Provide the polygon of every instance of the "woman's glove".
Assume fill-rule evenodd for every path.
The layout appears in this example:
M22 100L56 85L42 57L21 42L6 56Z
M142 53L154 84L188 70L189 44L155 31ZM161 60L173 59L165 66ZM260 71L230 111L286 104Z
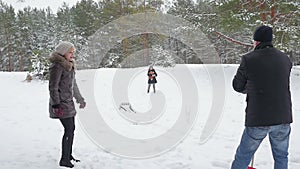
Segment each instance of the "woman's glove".
M58 116L59 117L63 116L64 114L59 104L55 104L57 105L52 105L53 110L54 114Z
M79 108L83 109L84 107L85 109L86 103L84 100L82 103L81 102Z

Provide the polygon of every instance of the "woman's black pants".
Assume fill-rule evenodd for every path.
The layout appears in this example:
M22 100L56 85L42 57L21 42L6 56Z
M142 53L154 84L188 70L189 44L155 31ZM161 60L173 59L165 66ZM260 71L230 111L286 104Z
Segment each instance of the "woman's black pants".
M64 128L64 134L62 140L62 155L61 159L64 160L69 161L71 160L72 152L72 148L74 135L75 125L74 117L69 117L71 118L60 119L61 122Z

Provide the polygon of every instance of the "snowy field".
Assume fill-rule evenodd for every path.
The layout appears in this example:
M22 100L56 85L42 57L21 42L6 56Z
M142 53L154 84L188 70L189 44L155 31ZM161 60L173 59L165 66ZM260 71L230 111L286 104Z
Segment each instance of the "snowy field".
M91 99L96 100L97 108L106 124L114 131L129 138L142 139L154 137L166 132L174 124L180 113L180 105L183 94L175 79L167 72L176 71L177 67L171 68L167 71L161 68L156 68L158 75L157 93L146 93L146 74L147 68L141 68L127 86L129 102L134 110L144 112L153 107L150 101L151 97L156 97L163 94L165 99L164 114L158 117L157 121L152 121L147 124L135 124L121 117L118 109L113 103L113 90L117 90L113 86L116 69L99 69L93 79L89 81L90 70L78 71L76 75L78 84L82 94L86 99L88 108L78 111L79 116L76 117L76 125L73 156L81 159L82 163L76 163L74 168L83 169L229 169L243 130L244 124L245 95L234 92L231 86L231 82L236 71L238 65L223 65L224 74L211 74L207 68L214 69L214 65L188 65L197 86L198 99L193 104L198 105L198 114L192 129L181 143L167 152L150 158L136 159L121 157L105 151L95 144L95 140L86 134L85 126L81 120L91 111ZM24 81L26 73L14 73L0 72L0 165L0 169L54 169L59 168L58 163L61 147L61 137L63 133L63 129L59 121L50 119L48 113L48 82L35 80L29 83ZM294 67L291 76L291 85L294 121L292 128L290 146L289 169L300 169L300 93L300 67ZM225 99L223 113L215 131L206 142L201 142L200 137L210 112L213 98L212 77L222 78L223 75L226 83L218 85L225 88ZM266 138L255 155L255 168L260 169L273 169L273 163L270 146ZM93 83L95 93L93 98L87 96L86 89ZM131 151L138 151L133 146Z

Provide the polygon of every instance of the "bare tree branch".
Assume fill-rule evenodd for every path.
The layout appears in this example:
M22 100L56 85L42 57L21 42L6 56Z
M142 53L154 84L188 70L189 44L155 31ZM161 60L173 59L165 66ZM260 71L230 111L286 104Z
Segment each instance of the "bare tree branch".
M253 47L253 45L251 44L242 42L229 37L217 31L215 31L215 34L219 35L218 36L223 38L231 42L244 46L249 47Z

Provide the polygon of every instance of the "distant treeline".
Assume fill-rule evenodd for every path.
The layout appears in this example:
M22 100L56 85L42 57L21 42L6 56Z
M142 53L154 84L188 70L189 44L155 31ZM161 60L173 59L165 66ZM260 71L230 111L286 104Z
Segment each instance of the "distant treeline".
M48 67L48 56L58 42L62 40L73 42L77 49L77 60L79 68L112 67L130 67L130 63L138 61L134 60L130 61L128 57L138 51L142 51L146 48L151 48L153 52L142 52L144 59L139 59L140 65L154 64L153 63L169 66L175 63L199 64L203 63L196 55L194 51L188 45L177 39L158 34L144 33L125 39L120 42L111 42L117 44L103 58L100 63L92 63L87 61L87 58L94 53L86 48L89 41L89 37L95 33L98 29L120 17L138 13L149 12L159 12L166 13L186 19L206 35L217 52L221 63L239 63L241 55L252 50L252 33L256 26L263 24L267 24L273 27L274 31L274 43L276 47L288 53L294 64L300 64L300 3L288 2L286 0L270 1L229 0L225 1L221 0L212 1L208 0L198 0L196 3L192 0L177 0L174 4L161 0L102 0L98 2L91 0L82 0L73 6L68 6L65 2L58 11L53 12L50 8L42 9L32 8L28 7L18 11L0 0L0 71L30 71L41 75ZM172 54L163 51L170 50ZM150 54L160 56L145 56ZM126 58L126 62L122 62Z

